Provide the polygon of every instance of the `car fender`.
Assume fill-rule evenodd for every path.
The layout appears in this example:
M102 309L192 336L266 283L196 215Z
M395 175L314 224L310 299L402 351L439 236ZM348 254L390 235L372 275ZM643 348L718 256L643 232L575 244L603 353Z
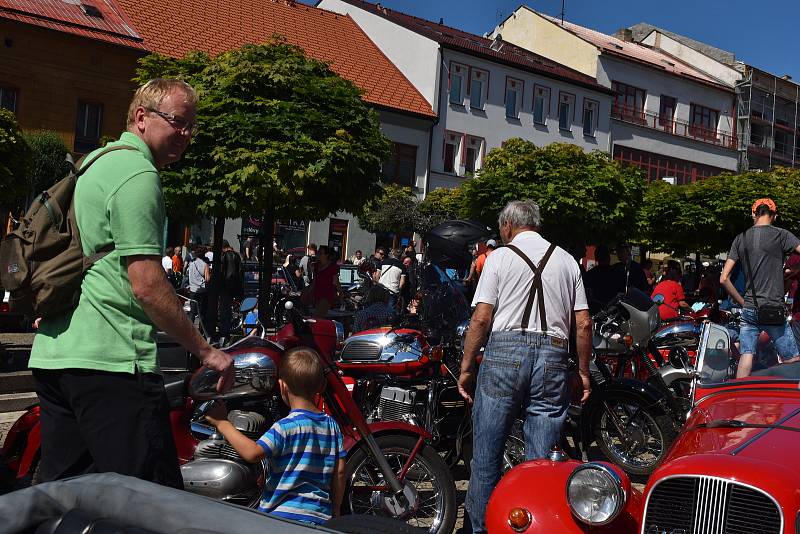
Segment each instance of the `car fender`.
M630 482L625 476L623 486L627 498L625 504L617 517L610 523L602 527L590 527L581 522L571 513L566 496L566 485L570 475L582 463L572 460L557 462L546 460L533 460L516 466L504 476L494 490L489 500L485 517L487 531L494 533L517 533L508 524L508 514L512 508L522 508L530 514L531 522L530 526L521 532L537 533L541 532L565 534L576 534L588 532L627 534L637 533L642 512L642 501L641 494L630 486ZM547 488L547 491L538 491L534 488Z
M376 437L386 434L398 434L410 436L416 438L423 437L426 441L433 436L423 428L403 422L392 421L379 422L371 423L367 425L372 436ZM352 435L345 435L343 442L343 446L349 455L355 450L363 439L357 432Z
M40 458L41 448L41 428L39 420L31 427L24 452L21 458L17 472L17 478L21 478L32 474L31 470L35 463Z

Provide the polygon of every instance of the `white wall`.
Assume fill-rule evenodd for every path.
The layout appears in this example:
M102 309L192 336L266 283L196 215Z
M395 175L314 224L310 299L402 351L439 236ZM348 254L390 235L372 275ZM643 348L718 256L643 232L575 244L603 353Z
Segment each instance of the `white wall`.
M455 51L443 49L443 57L448 67L452 61L489 71L489 89L484 111L475 110L470 107L469 97L465 97L465 107L449 103L447 71L442 70L441 93L442 102L440 122L434 127L431 169L431 188L457 186L463 178L452 174L444 173L443 144L446 130L483 138L485 142L484 155L494 148L500 147L505 140L516 137L524 138L541 147L556 142L575 144L587 151L598 149L606 152L610 150L609 140L611 95L603 92L591 90L577 85L480 59ZM505 98L507 76L524 81L524 90L518 119L506 118ZM533 123L533 98L534 84L550 88L550 108L546 123L542 125ZM576 96L572 123L569 131L559 129L558 102L560 90ZM582 121L584 97L599 102L597 125L594 137L584 136Z
M439 43L429 39L387 20L373 13L339 0L321 0L316 7L350 15L371 39L428 101L435 112L437 104L436 100L439 60Z
M742 79L742 74L738 71L703 54L654 29L641 43L652 47L660 49L678 58L697 69L702 71L718 79L733 88L738 81Z
M624 60L603 56L599 64L598 80L601 84L611 86L612 80L624 83L646 90L645 111L656 114L660 111L661 94L678 99L674 119L689 123L691 103L701 105L720 111L717 133L732 135L734 124L734 93L667 74ZM707 143L661 132L654 129L631 125L615 120L612 123L613 143L730 170L737 169L738 157L736 150L727 149Z

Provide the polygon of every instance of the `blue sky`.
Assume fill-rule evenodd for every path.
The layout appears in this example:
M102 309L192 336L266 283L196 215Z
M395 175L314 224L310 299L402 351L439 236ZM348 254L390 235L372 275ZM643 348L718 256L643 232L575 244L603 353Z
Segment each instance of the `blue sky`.
M678 0L565 0L566 20L607 33L640 22L646 22L735 53L738 59L777 75L789 74L800 83L800 34L797 30L797 24L800 19L800 0ZM445 24L478 34L487 32L519 6L521 0L381 0L384 6L434 21L443 17ZM556 16L561 12L561 0L528 0L525 4L539 11ZM303 0L313 5L317 2Z

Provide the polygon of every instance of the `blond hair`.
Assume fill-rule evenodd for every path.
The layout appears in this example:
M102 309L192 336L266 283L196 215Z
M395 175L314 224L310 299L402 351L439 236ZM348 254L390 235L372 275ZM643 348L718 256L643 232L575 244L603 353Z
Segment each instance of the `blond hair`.
M149 81L137 89L129 107L127 119L127 127L130 128L133 124L135 120L135 112L137 108L142 107L146 109L158 109L165 97L174 92L181 92L185 94L188 102L192 105L197 105L197 96L195 90L187 83L178 79L162 78L156 78Z
M289 350L282 356L279 373L280 378L285 382L292 394L305 399L313 401L313 396L322 391L325 385L324 369L317 352L312 349L302 347Z

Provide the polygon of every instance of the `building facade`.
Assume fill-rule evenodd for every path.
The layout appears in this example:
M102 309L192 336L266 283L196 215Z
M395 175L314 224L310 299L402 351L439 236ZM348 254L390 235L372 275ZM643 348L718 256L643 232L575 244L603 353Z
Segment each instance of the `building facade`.
M611 150L614 158L642 168L651 180L664 179L677 184L689 183L701 178L736 170L738 161L736 130L735 94L733 88L722 80L687 63L678 57L651 46L636 43L629 37L618 38L550 17L522 5L490 34L567 65L596 79L599 84L610 89L613 94L611 113Z
M140 37L127 23L127 19L113 0L103 3L61 3L56 11L49 10L43 2L5 2L0 8L0 33L3 53L0 62L0 106L13 112L23 130L50 130L60 134L70 150L79 155L95 149L103 136L118 136L125 127L128 104L135 88L131 80L138 59L147 53Z
M510 138L521 137L541 147L556 141L575 144L586 150L610 151L610 130L611 92L592 77L501 40L493 40L385 8L377 4L355 0L322 0L318 6L351 16L428 101L438 116L432 131L428 165L429 177L425 191L458 185L481 169L486 154Z
M713 75L736 90L736 126L739 154L739 170L768 170L776 166L797 167L800 161L800 86L787 75L775 75L737 60L734 53L716 48L705 43L641 22L627 29L634 40L677 56L695 67Z

